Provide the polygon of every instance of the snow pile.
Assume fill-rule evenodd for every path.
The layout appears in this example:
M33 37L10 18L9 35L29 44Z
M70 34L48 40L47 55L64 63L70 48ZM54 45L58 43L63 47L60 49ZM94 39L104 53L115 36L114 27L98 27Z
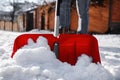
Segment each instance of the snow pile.
M55 58L56 60L54 53L51 51L49 45L48 47L48 43L46 39L42 37L40 37L36 40L38 41L35 43L34 42L32 39L28 39L28 45L26 45L21 49L18 50L15 55L14 58L18 64L19 63L21 65L30 65L28 64L32 65L30 64L34 65L41 64L48 62L46 63L50 63L54 62Z
M120 73L120 35L119 34L115 35L117 34L112 35L111 34L107 35L95 35L95 36L97 39L98 40L100 49L99 49L101 57L102 67L103 65L105 69L107 69L111 74L112 72L113 77L114 75L115 80L120 80L120 75L119 77Z
M15 53L14 59L5 59L0 62L0 80L114 80L112 75L100 64L96 64L91 62L92 60L91 58L83 54L83 55L79 57L77 62L75 66L73 66L65 62L63 63L57 59L56 59L55 55L50 49L47 43L48 43L46 39L47 38L42 37L38 37L36 44L32 39L28 39L28 45L26 45L20 49ZM3 50L2 50L3 52L5 51Z

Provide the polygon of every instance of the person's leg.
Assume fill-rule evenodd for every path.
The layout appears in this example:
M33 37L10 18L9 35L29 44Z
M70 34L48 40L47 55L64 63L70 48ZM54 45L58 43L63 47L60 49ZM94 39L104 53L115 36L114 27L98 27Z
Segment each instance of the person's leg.
M88 15L89 7L90 0L78 0L78 4L79 10L81 21L81 29L80 33L85 34L89 33L88 32L89 18L89 13Z
M70 12L71 0L62 0L62 3L60 5L60 25L63 29L64 26L64 28L68 28L70 25Z

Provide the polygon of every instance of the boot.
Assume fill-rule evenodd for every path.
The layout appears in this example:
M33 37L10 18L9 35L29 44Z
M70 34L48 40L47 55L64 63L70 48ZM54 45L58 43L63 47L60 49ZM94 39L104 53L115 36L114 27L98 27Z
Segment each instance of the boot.
M60 29L60 33L65 34L65 33L69 33L69 28L63 27Z

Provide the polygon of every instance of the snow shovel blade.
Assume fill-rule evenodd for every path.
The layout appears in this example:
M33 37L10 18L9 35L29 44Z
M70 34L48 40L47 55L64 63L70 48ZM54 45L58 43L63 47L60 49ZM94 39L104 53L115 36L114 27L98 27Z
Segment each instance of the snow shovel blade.
M99 63L97 62L101 63L99 52L97 39L93 36L84 34L83 35L79 34L60 34L59 38L54 37L52 34L23 34L19 36L15 39L14 44L13 51L11 57L13 58L15 54L15 52L23 46L27 44L28 39L31 38L35 41L36 41L39 36L43 36L43 37L47 38L48 42L48 44L53 52L54 48L54 45L56 41L59 44L58 49L58 59L63 62L67 62L72 65L75 65L76 61L77 63L77 58L83 54L85 54L91 57L93 62L95 63Z

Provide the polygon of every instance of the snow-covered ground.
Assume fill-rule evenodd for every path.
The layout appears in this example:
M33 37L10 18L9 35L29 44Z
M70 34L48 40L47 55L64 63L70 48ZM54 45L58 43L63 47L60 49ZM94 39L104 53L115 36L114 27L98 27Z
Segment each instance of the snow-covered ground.
M75 66L71 66L70 64L60 62L55 56L54 54L50 49L47 43L47 41L44 37L40 37L38 38L36 43L33 42L32 39L29 39L28 42L29 44L24 46L22 49L19 49L13 59L10 58L10 56L12 52L13 44L16 37L21 34L25 34L22 32L16 32L0 31L0 80L120 80L120 39L120 35L94 35L98 40L99 45L99 49L101 58L101 64L97 64L91 63L91 58L85 55L80 56ZM28 33L50 33L52 32L46 31L40 31L34 30Z

